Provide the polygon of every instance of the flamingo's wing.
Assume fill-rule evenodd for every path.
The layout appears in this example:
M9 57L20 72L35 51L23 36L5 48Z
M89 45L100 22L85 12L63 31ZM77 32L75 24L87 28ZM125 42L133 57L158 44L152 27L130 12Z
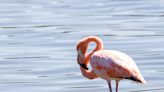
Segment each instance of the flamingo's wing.
M112 50L101 50L96 52L92 55L91 60L91 65L93 69L98 76L106 79L110 78L114 78L129 79L135 80L137 78L135 78L139 73L141 78L142 77L138 68L133 60L127 55L121 52L116 51Z

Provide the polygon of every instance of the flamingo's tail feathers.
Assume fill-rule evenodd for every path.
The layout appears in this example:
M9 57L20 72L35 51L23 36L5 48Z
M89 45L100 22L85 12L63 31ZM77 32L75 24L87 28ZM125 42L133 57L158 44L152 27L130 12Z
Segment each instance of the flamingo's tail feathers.
M142 75L139 73L134 76L130 77L129 78L129 79L134 81L140 83L146 84L146 82Z
M135 77L135 78L140 81L140 83L146 84L146 82L142 75L140 74Z
M125 79L129 79L136 82L146 84L146 81L142 78L144 77L137 78L133 77L129 77Z
M139 76L134 77L132 76L130 77L118 77L118 78L131 80L137 82L137 83L141 83L146 84L146 82L142 76L138 77Z

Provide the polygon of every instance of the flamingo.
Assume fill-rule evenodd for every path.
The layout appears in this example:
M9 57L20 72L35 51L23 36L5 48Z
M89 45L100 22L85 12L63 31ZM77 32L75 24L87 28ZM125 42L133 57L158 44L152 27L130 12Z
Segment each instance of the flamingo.
M124 53L119 51L113 50L104 50L103 47L103 42L99 37L95 36L88 36L79 41L76 48L77 48L77 52L78 54L77 58L77 62L80 66L80 70L81 70L83 76L89 79L101 78L107 81L109 89L110 92L112 92L111 81L111 80L115 80L116 82L116 92L118 92L118 89L119 81L123 79L126 79L134 81L138 83L141 83L146 84L146 82L144 79L137 66L131 57ZM91 42L95 42L96 44L96 46L92 52L86 53L88 45ZM87 66L90 63L92 70L89 70Z

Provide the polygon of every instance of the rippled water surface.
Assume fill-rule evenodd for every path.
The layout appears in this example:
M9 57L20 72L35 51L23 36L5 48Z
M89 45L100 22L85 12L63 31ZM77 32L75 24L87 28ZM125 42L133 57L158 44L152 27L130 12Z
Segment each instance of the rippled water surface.
M106 81L100 79L90 80L83 77L80 72L79 67L76 62L76 49L75 49L77 41L88 35L95 35L100 37L104 41L105 49L113 49L122 51L128 54L135 60L148 84L146 85L140 85L128 80L121 81L119 88L119 92L164 92L164 20L164 0L0 0L0 76L0 91L3 92L85 92L108 92ZM115 88L115 82L113 82L113 88Z

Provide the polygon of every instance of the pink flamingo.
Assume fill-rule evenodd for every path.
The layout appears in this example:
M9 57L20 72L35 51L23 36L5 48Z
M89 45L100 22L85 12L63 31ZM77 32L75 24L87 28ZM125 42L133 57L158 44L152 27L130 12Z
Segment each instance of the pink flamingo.
M132 58L127 55L124 53L114 50L103 50L103 41L99 38L95 36L88 36L78 42L77 46L77 50L78 54L77 61L80 66L80 69L83 75L84 76L89 79L92 79L100 77L101 78L107 80L110 92L112 92L111 81L112 80L116 80L116 92L118 92L118 85L120 80L124 79L128 79L139 83L143 83L146 84L146 82L142 76L138 68ZM96 44L96 46L94 50L89 53L86 53L86 52L88 45L91 42L95 42ZM90 64L92 68L92 70L89 70L87 66L89 64Z

